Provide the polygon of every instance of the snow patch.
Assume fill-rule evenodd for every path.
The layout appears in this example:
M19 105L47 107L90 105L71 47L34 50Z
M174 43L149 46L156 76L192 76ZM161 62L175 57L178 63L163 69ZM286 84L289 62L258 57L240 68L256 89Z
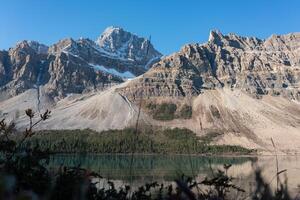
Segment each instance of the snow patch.
M116 70L112 68L107 68L103 66L99 65L96 65L89 63L90 67L91 65L95 70L99 70L104 72L110 74L120 77L124 79L131 79L136 77L135 75L128 71L124 72L119 72Z
M149 69L151 65L155 62L159 61L161 58L161 56L156 56L158 57L154 57L148 61L144 68L147 69Z
M109 58L117 59L125 61L129 60L125 58L120 56L120 53L115 53L109 52L99 46L95 46L94 49L103 54L101 55Z

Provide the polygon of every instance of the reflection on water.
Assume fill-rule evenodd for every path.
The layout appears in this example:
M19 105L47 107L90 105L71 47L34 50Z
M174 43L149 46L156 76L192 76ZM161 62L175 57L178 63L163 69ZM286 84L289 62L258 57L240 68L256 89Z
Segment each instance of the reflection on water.
M273 178L276 173L276 162L275 157L271 156L259 157L209 157L199 156L177 155L134 155L133 157L130 155L97 155L89 154L81 155L69 154L67 155L55 155L51 157L50 164L53 167L57 167L61 165L70 166L80 166L97 172L105 178L117 181L121 181L125 183L142 184L146 182L159 181L169 182L177 178L183 174L194 177L198 180L203 180L204 177L211 175L212 170L221 169L224 164L233 164L228 173L236 178L235 181L240 186L246 188L253 184L255 179L254 174L255 169L261 169L264 178L273 185L275 184ZM293 156L289 157L279 157L279 170L287 169L286 173L281 175L282 178L287 177L290 190L294 193L297 189L298 184L300 184L300 157Z
M58 166L61 164L68 166L80 166L100 173L103 177L111 179L128 180L132 178L136 181L140 179L147 180L173 180L183 174L190 176L195 176L199 174L208 173L211 171L210 166L229 164L238 165L250 161L254 161L254 158L240 157L202 157L178 155L134 155L133 157L130 155L92 155L89 154L85 155L56 155L51 158L51 166Z

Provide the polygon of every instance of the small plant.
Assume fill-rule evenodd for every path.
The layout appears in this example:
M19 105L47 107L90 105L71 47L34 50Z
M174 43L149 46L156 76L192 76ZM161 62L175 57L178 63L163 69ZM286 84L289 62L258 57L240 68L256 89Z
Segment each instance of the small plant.
M212 187L209 192L204 195L211 198L213 198L211 197L218 199L226 199L227 195L231 192L232 189L237 191L238 192L244 192L246 191L242 189L234 184L233 185L233 180L234 178L230 176L228 176L227 172L231 165L226 165L224 164L223 168L225 169L223 170L218 170L217 173L213 173L213 178L209 179L207 178L203 181L199 183L201 184Z
M31 109L27 109L25 112L29 119L29 125L23 133L20 140L18 142L12 139L12 135L16 132L14 123L7 124L4 119L0 123L0 131L1 135L0 140L0 151L2 155L0 161L1 165L0 170L3 174L13 175L16 180L14 187L14 191L18 192L22 190L32 189L38 194L43 194L46 189L50 187L50 175L42 163L48 163L49 155L47 151L40 151L39 146L29 147L23 148L22 144L36 133L32 129L41 122L47 120L50 116L51 112L47 110L44 114L41 114L39 119L34 122L34 118L35 114Z

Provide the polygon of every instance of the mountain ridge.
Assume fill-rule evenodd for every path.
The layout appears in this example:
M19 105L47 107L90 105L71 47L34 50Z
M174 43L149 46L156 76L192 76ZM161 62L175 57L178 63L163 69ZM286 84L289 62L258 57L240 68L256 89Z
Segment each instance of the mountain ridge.
M255 38L242 37L234 34L224 35L222 33L213 31L210 35L208 42L203 44L188 44L182 47L180 51L168 56L164 56L145 73L125 82L117 81L114 86L100 90L92 90L85 92L78 92L64 93L61 98L52 103L46 94L49 88L31 89L0 102L0 109L7 117L16 121L19 127L25 126L25 115L17 115L19 109L25 107L31 107L37 110L51 109L54 117L37 128L42 129L82 129L89 128L99 131L113 129L122 129L128 127L134 127L139 116L139 124L147 127L176 128L187 128L193 131L199 136L214 133L218 133L212 144L239 145L248 148L253 148L268 153L272 152L273 147L270 138L272 138L280 154L299 153L300 129L300 88L300 33L278 36L274 35L265 40ZM84 64L74 50L73 54L58 53L58 57L71 57L70 61ZM55 92L59 92L65 88L69 91L75 90L72 84L59 85L52 88ZM37 75L26 68L22 74L35 80ZM50 55L57 62L68 62L67 58L60 58ZM8 53L0 52L4 64ZM52 72L69 69L73 74L73 68L61 68ZM61 76L64 77L65 73L58 73L50 77ZM53 63L51 67L59 67L63 65ZM29 60L30 67L35 64L34 60ZM44 107L39 107L38 101L44 103ZM85 73L78 71L79 76ZM82 52L79 56L86 56ZM159 118L155 115L160 112ZM185 115L180 115L183 110Z
M258 97L266 94L277 95L281 95L300 101L299 81L300 75L299 71L300 69L300 47L300 33L277 36L274 35L264 41L253 37L249 38L231 34L224 36L219 32L210 32L209 42L202 44L188 44L182 47L180 51L169 56L164 57L161 61L157 63L141 77L132 83L132 87L125 88L124 92L132 98L143 96L196 96L201 93L201 90L227 87L244 89L254 96ZM287 92L288 88L290 92Z
M112 31L110 34L104 31L103 35L109 38L112 43L123 47L120 49L113 49L115 52L109 52L109 47L103 48L94 41L86 38L81 38L77 40L70 38L65 38L50 46L49 47L38 42L25 40L17 43L15 47L11 48L7 51L0 51L0 87L1 99L5 99L19 94L29 89L36 88L42 86L45 94L54 99L60 99L65 97L69 93L79 93L106 88L110 85L121 83L126 79L140 75L146 71L154 62L158 61L162 54L155 50L149 40L137 36L118 27L119 32Z

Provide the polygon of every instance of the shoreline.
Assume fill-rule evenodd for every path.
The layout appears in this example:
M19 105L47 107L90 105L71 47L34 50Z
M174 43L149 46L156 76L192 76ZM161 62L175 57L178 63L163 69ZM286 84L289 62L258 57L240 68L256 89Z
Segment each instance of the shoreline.
M236 154L220 154L222 155L214 154L187 154L169 153L165 154L155 153L94 153L84 152L80 153L76 152L72 153L66 152L62 152L58 153L50 153L50 155L99 155L99 156L103 155L107 155L126 156L183 156L202 157L256 157L261 155L255 154L248 154L250 155L244 154L240 154L242 155Z
M51 157L53 155L97 155L102 156L106 155L117 156L183 156L202 157L249 157L253 158L258 157L272 157L276 156L283 157L281 156L299 157L300 155L300 154L254 154L188 154L168 153L164 154L158 153L100 153L80 152L58 152L56 153L50 153Z

